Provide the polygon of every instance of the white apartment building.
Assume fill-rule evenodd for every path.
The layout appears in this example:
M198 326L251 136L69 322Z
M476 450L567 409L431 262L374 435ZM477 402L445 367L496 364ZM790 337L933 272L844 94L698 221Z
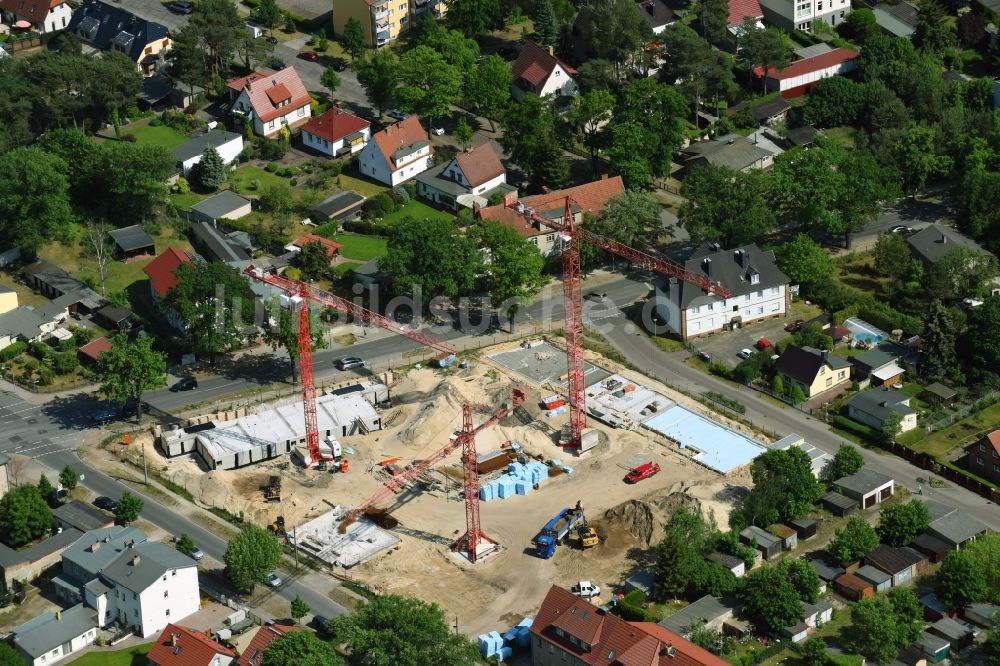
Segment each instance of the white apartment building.
M812 25L814 21L821 21L831 26L839 25L851 10L851 4L849 0L759 0L766 21L787 30L799 30L808 33L812 32Z

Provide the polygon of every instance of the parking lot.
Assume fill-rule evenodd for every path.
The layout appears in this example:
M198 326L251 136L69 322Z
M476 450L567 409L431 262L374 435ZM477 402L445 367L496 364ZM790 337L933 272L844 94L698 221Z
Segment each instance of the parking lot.
M696 350L709 353L712 357L712 361L721 363L731 368L736 366L741 360L738 355L739 351L744 348L754 349L754 345L761 337L765 337L773 344L790 334L784 331L784 327L795 320L789 316L748 325L735 331L721 332L701 338L695 339L692 343Z

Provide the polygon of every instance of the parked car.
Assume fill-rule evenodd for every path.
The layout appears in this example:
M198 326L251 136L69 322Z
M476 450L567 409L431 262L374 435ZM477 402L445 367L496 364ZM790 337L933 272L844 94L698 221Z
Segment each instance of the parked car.
M905 225L896 225L890 229L890 232L896 234L910 234L914 232L914 230L912 227Z
M788 332L795 332L799 330L803 325L805 321L801 319L798 319L784 327L784 330Z
M586 599L590 599L599 596L601 591L601 588L590 581L581 580L571 588L571 593Z
M329 622L329 618L321 615L315 615L312 620L311 623L314 629L321 633L327 633L327 626Z
M586 294L584 298L587 300L598 301L602 301L607 298L606 292L601 292L591 291Z
M347 66L346 61L341 58L336 58L332 60L330 67L331 66L335 71L340 72L346 70Z
M391 109L386 113L390 117L399 120L404 120L409 117L410 114L404 112L398 109Z
M445 134L445 131L443 127L432 127L431 130L431 134L435 135L436 136L441 136Z
M703 361L707 363L711 363L712 357L710 353L701 350L698 354L698 358Z
M319 59L319 55L317 53L310 51L305 51L299 53L297 57L306 61L315 62Z
M761 337L755 344L755 346L758 350L763 351L773 347L772 343L765 337Z
M355 357L344 357L334 361L335 367L339 370L346 370L355 368L364 367L364 362L361 358Z
M118 506L118 502L110 497L104 496L99 496L93 502L96 507L112 512L116 510Z
M176 392L194 390L198 388L198 383L196 379L191 377L187 377L182 379L170 387L170 392Z
M204 552L200 548L196 546L191 552L191 556L194 560L198 561L202 560L204 556Z
M746 359L753 355L753 350L748 348L743 348L738 354L739 358Z
M273 571L267 575L266 582L267 585L273 588L278 588L283 584L283 580L277 572Z
M287 65L284 61L276 59L271 61L271 67L277 71L285 69Z
M194 8L193 4L184 0L179 0L169 4L168 9L173 12L180 14L190 14L193 12Z
M278 42L277 38L273 37L274 36L269 35L266 39L267 42L275 46Z
M629 471L624 480L627 483L633 484L646 479L650 478L660 472L660 466L656 463L650 461L639 466Z
M91 423L95 425L102 425L117 420L119 413L112 409L103 408L92 411L91 415Z

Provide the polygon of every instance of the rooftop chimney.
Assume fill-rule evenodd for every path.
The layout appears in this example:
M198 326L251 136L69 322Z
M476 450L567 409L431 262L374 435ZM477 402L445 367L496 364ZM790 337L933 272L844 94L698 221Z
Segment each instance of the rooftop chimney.
M826 361L829 357L829 351L827 350L821 350L821 357Z
M132 559L130 562L131 566L138 566L140 563L140 557L137 553Z
M61 610L57 610L55 613L55 617L57 621L61 621Z
M100 541L97 541L92 544L90 548L91 552L95 552L99 550L101 543Z
M947 243L947 236L943 233L942 232L940 242L943 244Z
M706 274L711 275L711 265L712 261L710 257L705 257L702 262L702 266Z
M548 48L548 52L550 56L554 56L554 48L553 46L549 46Z

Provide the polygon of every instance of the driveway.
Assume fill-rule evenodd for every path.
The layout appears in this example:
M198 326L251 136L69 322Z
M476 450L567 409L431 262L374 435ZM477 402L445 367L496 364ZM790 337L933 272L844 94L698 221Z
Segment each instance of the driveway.
M754 349L754 345L761 337L765 337L773 344L790 334L784 331L784 327L793 320L789 316L776 319L750 324L736 331L718 333L702 338L695 339L692 344L699 351L704 351L711 354L713 361L721 363L731 368L736 366L741 360L738 356L739 351L744 348Z

